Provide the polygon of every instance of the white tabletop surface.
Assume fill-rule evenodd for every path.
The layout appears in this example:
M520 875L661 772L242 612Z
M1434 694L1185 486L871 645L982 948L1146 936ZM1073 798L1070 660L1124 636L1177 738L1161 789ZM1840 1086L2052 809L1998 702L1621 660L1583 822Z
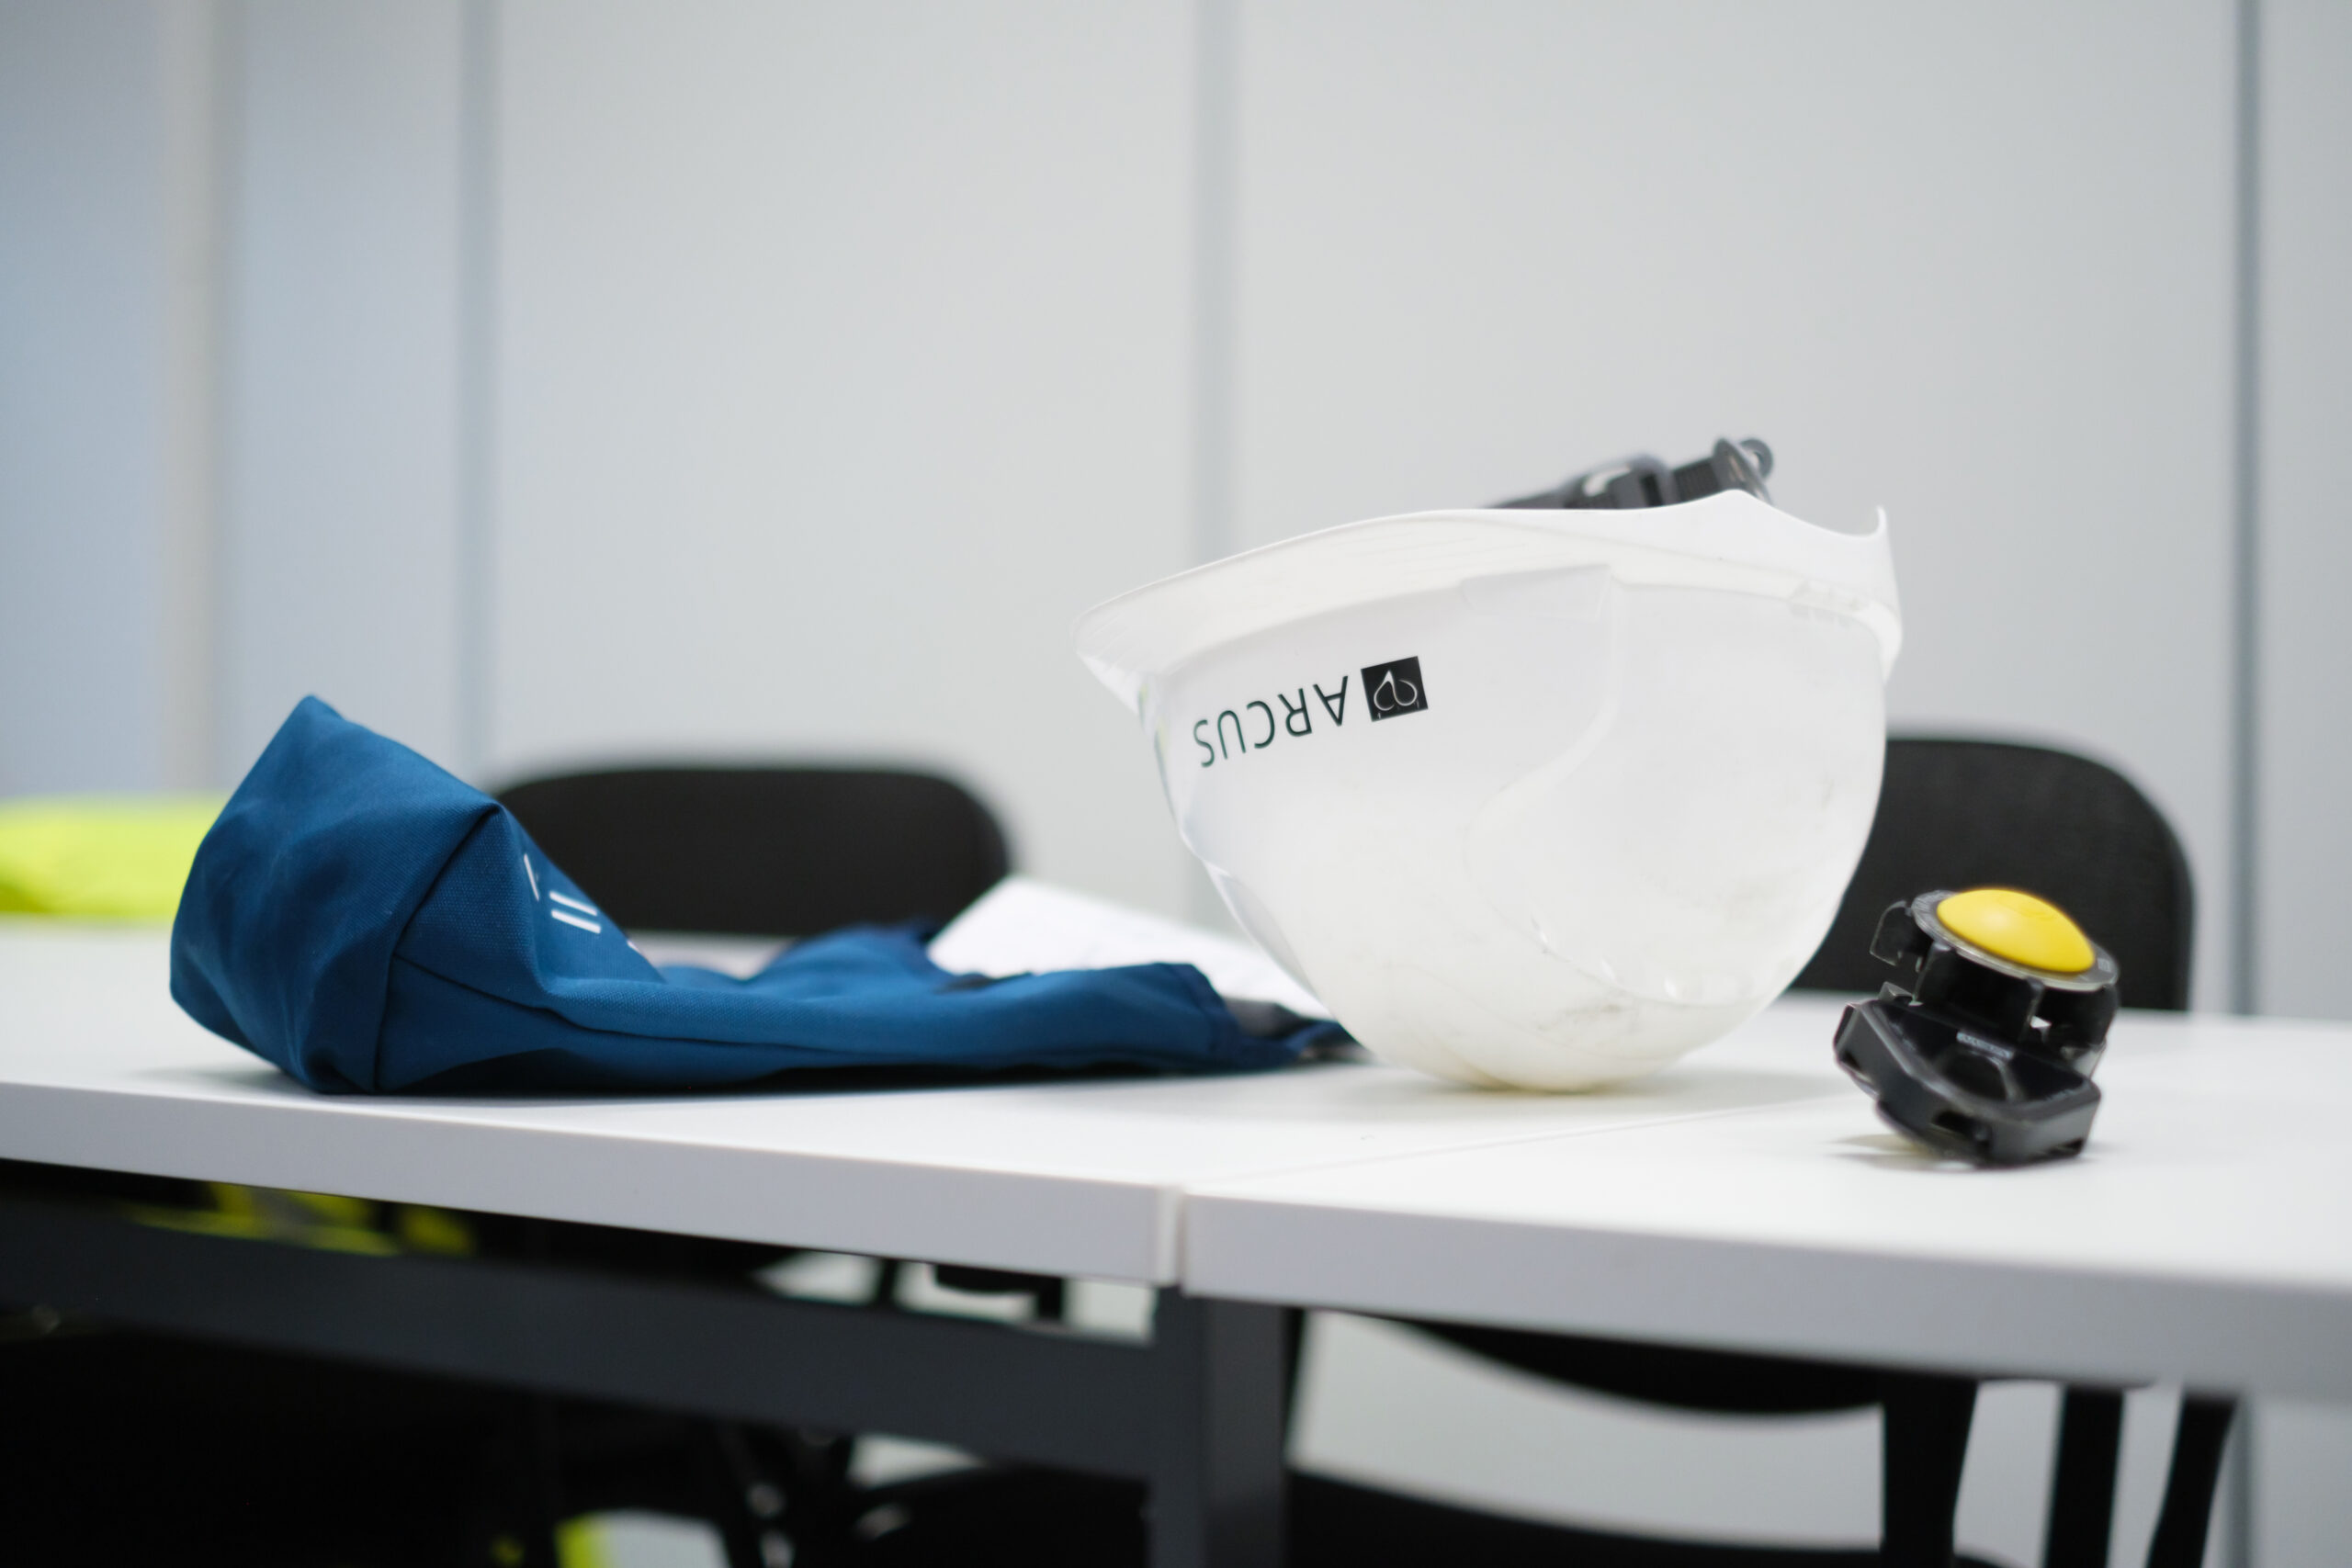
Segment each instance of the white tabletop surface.
M331 1097L317 1095L188 1020L168 998L164 934L0 919L0 1156L937 1260L1170 1284L1182 1278L1181 1213L1191 1188L1250 1175L1701 1116L1809 1098L1853 1098L1850 1086L1800 1065L1826 1057L1831 1003L1787 1002L1684 1066L1609 1094L1571 1097L1497 1094L1449 1086L1397 1068L1337 1064L1248 1076L1107 1079L952 1088L594 1099Z
M167 998L163 934L0 919L0 1157L229 1180L554 1218L1187 1287L1199 1293L1923 1365L2124 1380L2172 1378L2318 1398L2352 1398L2352 1028L2126 1013L2099 1075L2108 1099L2082 1158L2021 1169L1980 1171L1929 1159L1887 1131L1829 1059L1835 999L1788 998L1738 1032L1650 1079L1596 1095L1541 1096L1472 1091L1379 1066L1328 1065L1260 1075L1015 1083L975 1087L598 1099L320 1097L191 1022Z
M2127 1012L2116 1026L2098 1077L2106 1098L2083 1156L2024 1168L1982 1170L1930 1158L1888 1131L1829 1062L1825 1033L1790 1037L1778 1069L1823 1091L1768 1108L1208 1183L1187 1202L1187 1285L1200 1293L1935 1367L2197 1383L2338 1401L2352 1396L2352 1028Z

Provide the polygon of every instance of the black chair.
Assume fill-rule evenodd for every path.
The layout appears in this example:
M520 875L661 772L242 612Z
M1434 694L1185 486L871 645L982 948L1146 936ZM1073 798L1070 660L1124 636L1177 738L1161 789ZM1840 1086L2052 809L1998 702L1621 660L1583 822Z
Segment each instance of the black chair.
M1868 951L1879 914L1890 904L1936 887L2008 886L2040 894L2064 908L2117 957L2121 969L2121 1000L2126 1007L2183 1011L2189 1004L2195 903L2189 871L2177 838L2159 810L2123 774L2085 757L2042 747L1978 739L1896 738L1888 744L1879 814L1840 910L1820 949L1793 984L1798 989L1873 993L1887 971Z
M511 784L499 796L545 852L626 929L748 936L801 936L857 921L948 920L1008 872L1005 839L987 808L955 783L919 774L798 768L671 767L571 774ZM583 1462L578 1418L559 1424L554 1454L566 1511L643 1506L705 1518L718 1530L733 1568L760 1564L759 1537L769 1522L743 1506L764 1483L792 1500L785 1524L797 1562L810 1568L837 1563L1098 1568L1144 1558L1141 1485L1001 1465L865 1489L848 1482L849 1444L708 1421L669 1430L604 1414L596 1459ZM1002 1270L934 1265L937 1282L966 1292L1027 1297L1035 1320L1058 1320L1066 1300L1064 1280ZM617 1244L639 1252L660 1241L621 1234L608 1243L583 1226L536 1226L547 1242L571 1250ZM904 1264L884 1258L868 1305L888 1310ZM763 1258L707 1253L707 1266L740 1276L785 1251L770 1248ZM708 1485L714 1456L724 1458L732 1486Z
M1951 1562L1953 1517L1975 1393L1973 1381L1776 1358L1695 1351L1434 1323L1413 1323L1416 1329L1488 1359L1539 1376L1653 1404L1727 1414L1799 1414L1882 1405L1884 1411L1883 1539L1880 1551L1805 1553L1640 1539L1509 1521L1318 1478L1300 1477L1293 1491L1297 1565L1434 1561L1475 1540L1484 1562L1580 1562L1701 1565ZM1885 970L1867 951L1878 918L1888 905L1937 886L2009 886L2041 894L2069 910L2119 957L2126 1006L2185 1009L2192 957L2193 895L2186 857L2164 816L2121 774L2088 759L2041 747L1968 739L1890 739L1878 817L1828 937L1794 984L1803 989L1875 992ZM2080 1568L2107 1562L2122 1408L2120 1390L2069 1389L2065 1398L2044 1556L2045 1568ZM2152 1568L2186 1568L2200 1560L2231 1404L2192 1396L2185 1406Z
M944 778L909 772L775 767L647 767L545 777L510 785L498 795L544 851L626 929L787 937L810 935L852 923L952 919L1005 874L1009 865L1005 840L993 816L969 792Z
M795 938L856 923L917 920L944 925L1001 879L1010 867L1005 838L994 816L968 791L944 777L902 771L740 765L639 767L537 778L508 785L498 796L543 850L626 930ZM569 1513L639 1507L703 1517L718 1530L732 1568L772 1562L780 1529L799 1562L817 1564L872 1557L872 1535L859 1521L890 1507L850 1484L848 1439L605 1410L591 1424L575 1416L548 1423L547 1458ZM532 1222L537 1249L599 1263L641 1262L667 1238ZM790 1250L705 1243L695 1260L701 1275L741 1279ZM884 1259L868 1305L887 1310L895 1300L901 1264ZM1035 1290L1041 1316L1059 1311L1058 1280ZM971 1272L967 1284L1023 1289L1029 1281Z
M1005 837L994 815L966 788L944 777L906 771L737 765L671 765L553 775L509 784L498 795L538 845L625 930L765 937L803 937L856 923L917 920L944 925L1002 878L1011 868ZM936 1272L952 1288L1033 1296L1041 1316L1059 1315L1063 1282L990 1270L943 1268ZM895 1290L900 1265L887 1259L876 1292L886 1301ZM619 1232L612 1245L641 1249L667 1242ZM575 1242L587 1227L565 1227Z
M1879 816L1831 932L1794 984L1798 988L1846 992L1876 990L1884 968L1867 953L1879 910L1928 888L2001 885L2036 893L2064 908L2118 957L2124 1006L2177 1011L2188 1008L2192 986L2194 891L2185 853L2163 813L2121 773L2089 759L2049 748L1978 739L1902 738L1889 741ZM2065 1393L2044 1553L2046 1568L2104 1563L2108 1558L2122 1413L2121 1391L2073 1387ZM2152 1562L2199 1562L2233 1401L2191 1396L2186 1404Z

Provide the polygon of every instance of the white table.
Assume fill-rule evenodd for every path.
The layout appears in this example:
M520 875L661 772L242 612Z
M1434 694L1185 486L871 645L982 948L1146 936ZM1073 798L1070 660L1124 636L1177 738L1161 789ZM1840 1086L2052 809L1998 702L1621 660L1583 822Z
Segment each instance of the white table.
M2126 1015L2100 1076L2109 1099L2084 1158L2020 1171L1971 1172L1912 1155L1829 1062L1835 1000L1790 998L1728 1040L1643 1083L1577 1098L1487 1094L1374 1066L1335 1065L1250 1077L587 1100L331 1098L313 1095L187 1021L167 998L162 935L0 921L0 1157L1166 1286L1149 1352L1002 1329L431 1259L351 1259L17 1211L0 1216L0 1294L40 1289L137 1320L604 1395L918 1436L1150 1480L1157 1557L1167 1563L1271 1562L1280 1506L1279 1316L1270 1303L1317 1305L1956 1370L2346 1396L2352 1377L2352 1030ZM678 1346L726 1344L723 1364Z
M1789 1004L1690 1067L1600 1097L1500 1095L1448 1086L1399 1068L1339 1064L1243 1077L1115 1078L973 1087L586 1099L333 1097L315 1094L187 1018L166 994L166 945L160 932L60 928L0 921L0 1157L221 1180L597 1224L1160 1285L1181 1284L1183 1198L1195 1187L1252 1175L1680 1119L1803 1098L1850 1097L1841 1080L1787 1066L1826 1052L1832 1005Z
M1196 1188L1187 1206L1186 1287L1203 1294L1937 1369L2111 1382L2177 1381L2205 1388L2341 1401L2352 1397L2352 1029L2289 1022L2127 1013L2116 1025L2099 1078L2106 1099L2083 1156L2024 1168L1981 1170L1928 1156L1888 1130L1827 1060L1826 1032L1787 1041L1788 1100L1702 1117L1220 1181Z
M1777 1064L1826 1047L1829 1012L1817 1004L1776 1011L1707 1063L1604 1097L1495 1096L1360 1064L1220 1078L1103 1078L967 1087L561 1100L316 1096L191 1022L168 1000L163 935L0 923L0 1158L343 1194L557 1220L1181 1288L1187 1194L1214 1180L1723 1113L1849 1090ZM1148 1481L1156 1563L1272 1564L1280 1550L1283 1343L1280 1310L1160 1291L1148 1347L469 1260L359 1258L179 1234L0 1202L0 1298L80 1307L120 1321L576 1393L789 1424L933 1438L984 1452Z

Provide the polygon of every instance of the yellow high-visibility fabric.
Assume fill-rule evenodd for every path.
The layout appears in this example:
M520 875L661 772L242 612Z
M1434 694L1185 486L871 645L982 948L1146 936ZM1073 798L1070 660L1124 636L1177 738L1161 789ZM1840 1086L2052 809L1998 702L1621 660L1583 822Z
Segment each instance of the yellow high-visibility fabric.
M615 1559L606 1542L600 1519L592 1516L565 1520L556 1528L559 1568L613 1568Z
M35 797L0 801L0 912L163 921L173 916L198 845L226 801L220 795L116 795Z

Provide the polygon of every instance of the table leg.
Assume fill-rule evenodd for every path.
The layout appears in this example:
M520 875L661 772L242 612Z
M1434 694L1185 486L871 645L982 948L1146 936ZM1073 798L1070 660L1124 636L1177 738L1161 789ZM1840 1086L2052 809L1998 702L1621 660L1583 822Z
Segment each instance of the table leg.
M1891 1568L1949 1568L1953 1560L1955 1508L1976 1394L1974 1381L1935 1374L1882 1373L1884 1448L1882 1561Z
M2043 1568L2107 1568L2109 1555L2124 1401L2119 1390L2069 1386L2064 1391L2042 1561Z
M2237 1407L2234 1399L2187 1393L2182 1401L2165 1494L2147 1560L2149 1568L2195 1568L2203 1562L2213 1502L2229 1430Z
M1278 1307L1198 1299L1164 1290L1158 1298L1153 1325L1154 1359L1159 1369L1158 1455L1150 1483L1148 1531L1151 1568L1278 1568L1283 1551L1284 1317Z

